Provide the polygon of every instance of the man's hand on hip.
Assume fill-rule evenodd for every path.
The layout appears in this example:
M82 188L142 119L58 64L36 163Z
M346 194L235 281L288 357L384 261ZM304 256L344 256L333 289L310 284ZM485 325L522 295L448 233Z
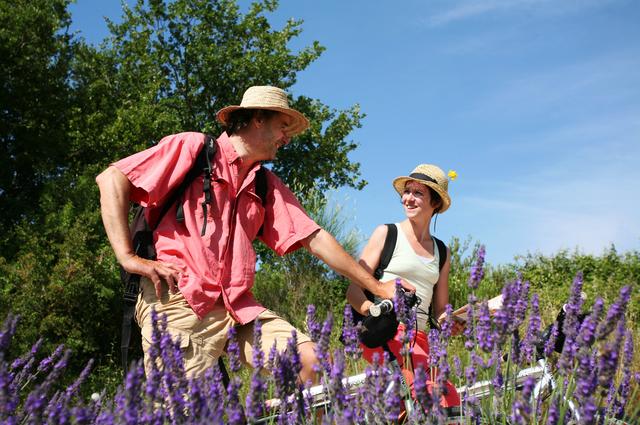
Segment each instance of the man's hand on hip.
M162 295L162 282L166 282L171 294L178 292L178 283L181 272L180 268L175 265L142 258L138 256L132 255L125 260L121 264L125 271L133 274L137 274L146 277L153 282L158 300Z

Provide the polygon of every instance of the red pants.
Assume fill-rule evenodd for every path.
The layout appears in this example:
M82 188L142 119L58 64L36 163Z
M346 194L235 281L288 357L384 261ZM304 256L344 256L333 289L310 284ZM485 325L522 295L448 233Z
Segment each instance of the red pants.
M430 392L434 384L430 377L436 374L437 370L429 368L430 361L429 356L429 346L427 334L422 331L418 331L415 340L415 345L412 340L413 350L412 357L414 369L421 365L427 376L427 387ZM413 388L414 375L410 364L406 368L404 364L404 358L399 354L402 346L401 339L404 332L404 325L400 324L397 332L394 338L387 342L389 349L395 356L401 368L406 381L410 388L414 397L415 395ZM459 395L455 387L451 382L447 381L446 384L447 394L442 396L440 403L443 407L459 406L461 404ZM363 351L363 356L369 363L373 363L374 352L379 354L379 362L382 363L384 351L382 347L373 349L362 345Z

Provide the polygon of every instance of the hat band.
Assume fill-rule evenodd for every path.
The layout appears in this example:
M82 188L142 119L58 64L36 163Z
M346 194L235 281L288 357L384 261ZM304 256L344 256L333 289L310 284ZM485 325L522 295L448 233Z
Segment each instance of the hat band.
M415 179L424 180L437 184L439 183L436 180L429 176L425 174L419 173L411 173L409 176L409 177Z

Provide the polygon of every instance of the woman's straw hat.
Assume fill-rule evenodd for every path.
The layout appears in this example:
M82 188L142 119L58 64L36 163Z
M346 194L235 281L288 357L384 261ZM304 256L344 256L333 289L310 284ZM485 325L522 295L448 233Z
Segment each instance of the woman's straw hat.
M408 181L416 181L430 187L436 191L440 196L442 198L443 204L438 212L442 213L448 209L451 203L451 200L448 193L448 180L443 170L437 166L429 164L419 164L412 172L409 176L404 176L398 177L393 180L393 185L397 192L402 196L405 186Z
M223 108L217 112L216 117L218 121L225 125L229 125L227 121L230 113L239 109L264 109L276 111L289 115L292 119L291 125L285 130L289 136L293 136L302 132L309 127L309 121L304 115L296 110L289 107L287 95L285 91L279 88L271 86L252 86L247 89L244 94L240 105L234 105Z

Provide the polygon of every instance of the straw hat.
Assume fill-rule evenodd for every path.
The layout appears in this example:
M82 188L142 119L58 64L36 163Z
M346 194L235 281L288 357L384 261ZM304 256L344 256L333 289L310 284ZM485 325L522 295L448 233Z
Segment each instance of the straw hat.
M287 95L285 91L279 88L270 86L252 86L247 89L244 94L240 105L234 105L223 108L217 112L216 117L218 121L225 125L229 125L227 121L230 113L239 109L264 109L276 111L286 114L292 118L291 125L285 130L290 137L300 133L309 127L309 121L303 114L289 107Z
M393 185L397 192L402 196L405 186L408 181L416 181L432 188L439 194L442 199L443 203L439 213L445 212L449 207L451 203L451 200L448 193L448 180L443 170L437 166L429 164L419 164L412 172L409 176L404 176L398 177L393 180Z

